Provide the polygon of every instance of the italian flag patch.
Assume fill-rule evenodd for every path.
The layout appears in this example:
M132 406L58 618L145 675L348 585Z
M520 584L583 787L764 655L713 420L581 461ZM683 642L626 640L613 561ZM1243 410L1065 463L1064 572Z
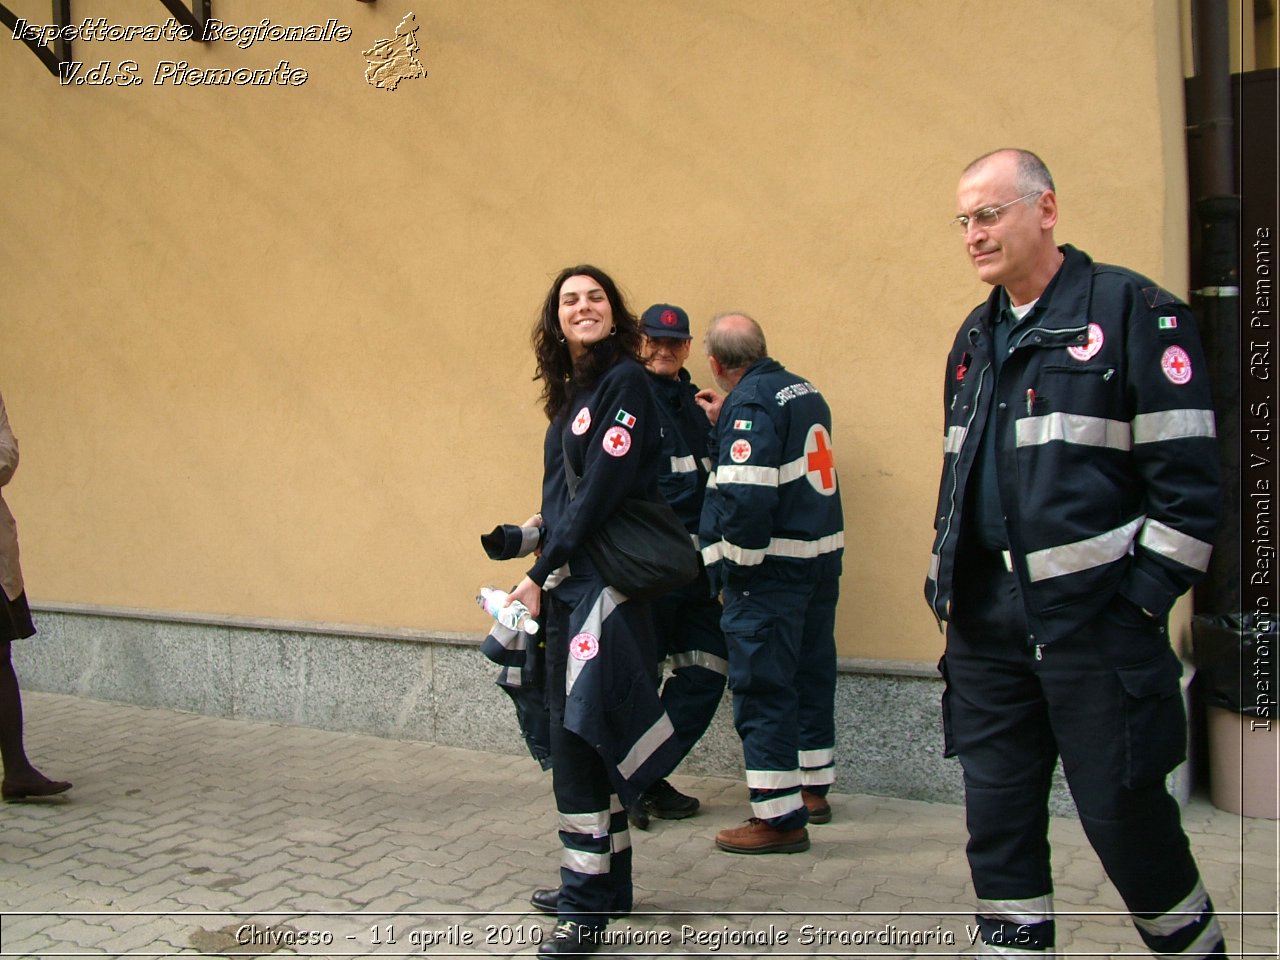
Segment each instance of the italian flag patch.
M753 424L752 420L736 419L733 424L733 430L751 431Z
M1163 316L1158 318L1158 329L1163 330L1167 330L1176 329L1178 325L1176 316Z
M636 417L623 409L619 409L614 420L619 423L629 428L634 427L636 423Z

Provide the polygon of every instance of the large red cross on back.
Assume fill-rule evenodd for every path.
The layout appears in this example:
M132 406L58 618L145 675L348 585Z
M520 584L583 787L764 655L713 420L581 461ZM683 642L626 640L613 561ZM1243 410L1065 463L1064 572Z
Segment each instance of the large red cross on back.
M826 435L825 431L820 430L815 433L816 450L807 453L806 460L807 471L811 473L816 472L820 475L821 489L826 490L831 490L835 483L834 460L832 451L826 444Z

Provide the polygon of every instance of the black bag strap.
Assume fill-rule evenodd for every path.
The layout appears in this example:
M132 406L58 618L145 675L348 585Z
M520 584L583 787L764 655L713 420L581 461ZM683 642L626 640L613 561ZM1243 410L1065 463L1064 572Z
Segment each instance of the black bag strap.
M566 478L566 484L568 491L570 502L574 499L576 492L582 478L574 471L570 461L563 431L561 435L562 443L562 453L564 462Z

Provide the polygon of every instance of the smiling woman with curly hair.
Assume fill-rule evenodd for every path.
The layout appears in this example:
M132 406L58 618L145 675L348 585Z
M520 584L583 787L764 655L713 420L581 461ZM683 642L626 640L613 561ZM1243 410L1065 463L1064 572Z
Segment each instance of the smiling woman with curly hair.
M545 528L539 558L511 595L543 619L554 791L563 850L559 888L534 891L533 907L560 918L553 937L538 948L542 956L594 952L609 917L629 914L632 904L631 849L625 805L674 765L678 743L657 695L649 604L630 599L606 583L587 554L587 542L627 498L659 500L660 428L646 373L637 356L641 340L639 325L612 279L596 267L581 265L561 270L548 292L532 337L548 427L545 440L541 514L532 520Z

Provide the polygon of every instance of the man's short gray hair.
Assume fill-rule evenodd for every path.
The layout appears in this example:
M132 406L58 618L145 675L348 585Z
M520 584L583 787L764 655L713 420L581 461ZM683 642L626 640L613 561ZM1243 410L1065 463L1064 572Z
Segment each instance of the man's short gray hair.
M1016 162L1016 188L1021 194L1036 191L1056 190L1054 182L1049 170L1041 158L1031 151L1019 148L1001 148L983 155L971 162L963 172L962 177L968 175L990 159L1000 154L1013 154Z
M730 371L744 369L767 355L767 346L763 331L755 320L740 310L717 314L711 321L705 339L706 354L714 357L721 366ZM724 323L731 318L740 318L746 323Z

